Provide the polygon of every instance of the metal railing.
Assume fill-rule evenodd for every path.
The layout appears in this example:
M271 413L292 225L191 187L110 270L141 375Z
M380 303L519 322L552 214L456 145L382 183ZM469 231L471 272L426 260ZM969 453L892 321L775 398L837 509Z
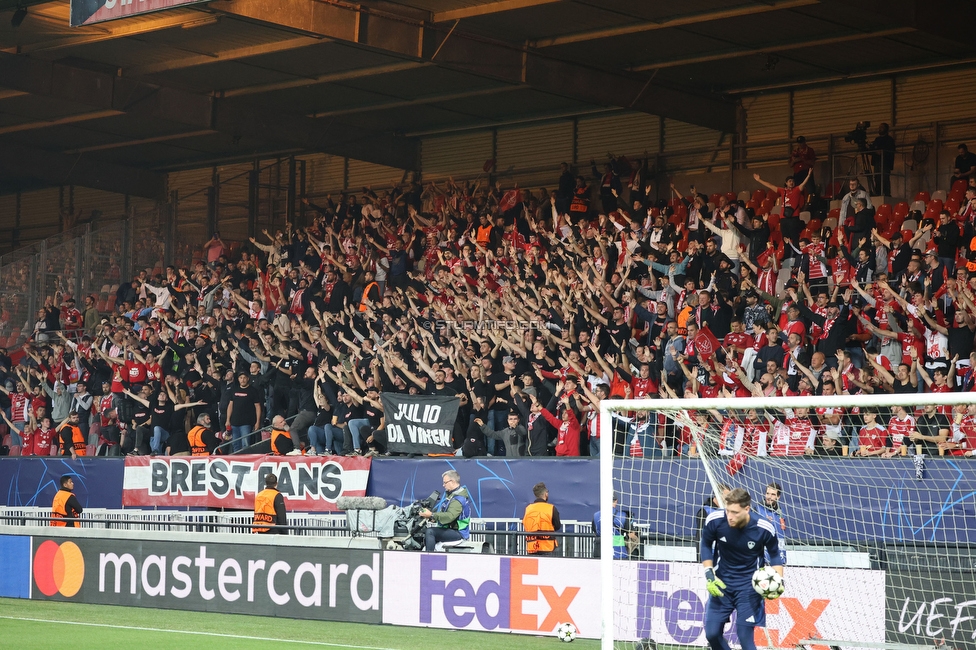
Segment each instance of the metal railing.
M213 533L222 532L251 534L253 513L246 511L221 512L209 511L170 511L86 509L82 517L77 520L78 526L85 529ZM487 544L493 553L505 555L526 555L526 537L539 534L522 529L521 520L512 518L472 518L470 542ZM325 537L379 537L378 534L350 530L346 512L333 513L288 513L289 525L280 527L293 535ZM563 530L550 535L559 542L554 555L559 557L592 558L597 540L590 522L562 521ZM30 527L46 527L52 520L49 507L8 507L0 509L0 525Z

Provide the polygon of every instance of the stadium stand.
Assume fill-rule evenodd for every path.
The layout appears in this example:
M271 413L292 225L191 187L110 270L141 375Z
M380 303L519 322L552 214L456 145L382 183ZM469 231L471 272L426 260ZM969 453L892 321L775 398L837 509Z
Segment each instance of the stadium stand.
M28 273L4 273L1 403L18 431L3 431L9 454L68 453L50 440L45 417L65 418L64 400L81 413L90 453L104 455L188 452L187 434L202 413L210 414L218 438L231 439L227 406L247 381L262 418L246 428L235 418L235 441L219 451L240 450L276 414L295 419L292 435L304 453L385 454L381 403L371 390L462 397L452 442L459 455L598 455L600 448L593 407L606 397L795 395L967 391L976 387L976 254L972 221L976 218L976 181L915 195L913 201L852 209L843 223L836 207L822 220L804 211L796 242L788 236L793 210L782 210L784 191L694 194L655 201L635 179L643 170L624 158L614 158L605 172L551 179L559 189L548 193L461 183L405 183L388 191L350 194L340 201L305 202L312 218L307 228L290 227L246 242L225 242L218 236L185 252L186 266L165 266L160 237L98 237L99 291L74 300L69 238L50 251L47 300L26 323L10 318L14 299L28 290ZM640 453L687 453L689 441L646 422L639 435ZM964 412L942 451L969 455L976 442L976 419ZM525 428L507 449L498 439L512 412ZM837 201L860 188L830 188ZM635 453L618 438L616 453ZM464 444L474 435L484 446Z

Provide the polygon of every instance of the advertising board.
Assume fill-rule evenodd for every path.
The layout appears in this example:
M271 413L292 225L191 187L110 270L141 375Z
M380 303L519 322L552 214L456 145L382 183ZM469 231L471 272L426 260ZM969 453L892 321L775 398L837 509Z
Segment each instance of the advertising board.
M381 623L382 555L379 551L281 546L241 543L235 544L123 539L62 538L36 536L32 538L31 599L77 602L354 622Z

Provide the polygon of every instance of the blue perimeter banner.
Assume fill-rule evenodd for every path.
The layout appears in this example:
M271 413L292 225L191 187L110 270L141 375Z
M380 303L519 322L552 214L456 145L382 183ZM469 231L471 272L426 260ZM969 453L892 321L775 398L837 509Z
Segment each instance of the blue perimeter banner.
M462 485L466 486L472 498L473 517L482 518L522 518L526 505L534 500L532 488L538 482L545 482L550 492L550 502L556 506L562 519L588 521L592 519L599 497L599 462L591 459L472 459L450 458L411 459L373 458L367 495L382 497L392 504L403 506L428 496L435 490L442 492L442 473L454 469L460 474Z
M49 507L59 487L60 476L67 474L72 475L75 484L74 493L83 508L97 508L120 509L122 505L122 492L124 463L123 459L112 459L98 458L75 460L55 458L7 458L0 461L0 492L3 504L9 507L36 506Z
M760 498L768 481L775 480L784 487L783 503L788 542L830 537L839 541L866 542L898 542L906 540L976 544L976 461L961 459L926 459L925 479L916 480L911 458L897 459L802 459L769 463L752 458L734 480ZM373 458L366 495L384 497L388 502L404 506L441 488L441 473L455 468L470 492L476 518L521 518L526 505L532 501L532 485L543 480L563 519L589 521L598 505L599 462L594 459L418 459ZM702 464L697 460L619 459L616 474L625 478L620 502L638 524L647 524L651 536L696 538L699 512L710 491ZM0 460L0 493L5 506L49 506L61 475L69 472L75 476L75 492L84 507L121 509L123 461L119 459L66 460L9 458Z

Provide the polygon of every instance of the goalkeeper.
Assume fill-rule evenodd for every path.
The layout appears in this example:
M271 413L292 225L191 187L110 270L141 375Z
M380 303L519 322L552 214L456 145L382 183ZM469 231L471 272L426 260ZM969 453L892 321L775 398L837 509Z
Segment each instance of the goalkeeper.
M774 525L751 510L751 495L743 488L735 488L725 496L726 508L707 515L702 531L700 553L710 596L705 613L705 635L711 650L731 650L723 634L733 611L737 614L736 632L743 650L755 650L754 627L765 627L765 610L763 598L752 586L752 576L764 561L764 552L768 551L768 555L775 570L782 576L785 557L780 551Z

